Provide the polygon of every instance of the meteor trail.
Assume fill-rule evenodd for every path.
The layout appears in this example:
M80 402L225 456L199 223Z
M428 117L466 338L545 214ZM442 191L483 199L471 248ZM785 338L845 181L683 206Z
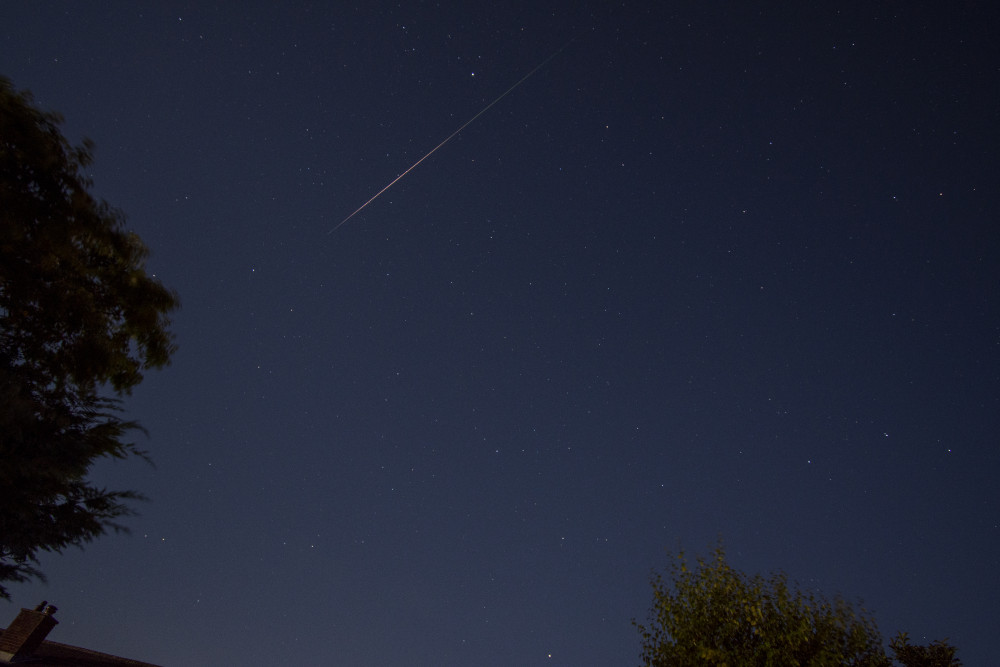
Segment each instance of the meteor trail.
M334 227L328 231L327 235L331 234L342 226L386 191L463 130L521 84L563 51L572 40L566 44L543 61L503 93L461 126L424 156L383 188Z

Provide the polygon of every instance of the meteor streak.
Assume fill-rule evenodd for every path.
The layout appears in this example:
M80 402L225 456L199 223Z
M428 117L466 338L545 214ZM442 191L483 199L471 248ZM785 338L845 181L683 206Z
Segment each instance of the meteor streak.
M425 160L496 104L521 84L563 51L571 41L555 52L529 72L493 101L461 126L405 171L398 176L358 208L326 233L331 234L346 223Z

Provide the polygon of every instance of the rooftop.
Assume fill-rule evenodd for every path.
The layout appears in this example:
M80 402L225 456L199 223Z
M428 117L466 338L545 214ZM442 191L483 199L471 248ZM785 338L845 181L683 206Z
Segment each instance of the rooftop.
M22 609L8 628L0 628L0 665L28 664L37 667L56 667L63 666L86 667L158 667L149 663L111 655L87 649L49 641L45 638L59 622L53 617L58 608L43 602L34 609Z
M23 664L35 667L160 667L153 664L116 656L46 640L41 644L27 660L11 662L0 658L0 665L16 665Z

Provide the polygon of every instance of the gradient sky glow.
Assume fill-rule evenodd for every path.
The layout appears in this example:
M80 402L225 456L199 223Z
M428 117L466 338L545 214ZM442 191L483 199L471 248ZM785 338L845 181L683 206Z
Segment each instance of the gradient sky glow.
M166 665L261 664L564 666L638 664L639 637L629 621L648 612L650 569L665 566L670 550L706 554L721 535L733 565L751 573L782 569L803 586L864 601L887 638L904 629L918 642L949 637L967 666L989 664L999 598L1000 244L997 17L989 3L681 3L281 3L5 3L0 9L0 72L66 118L67 137L96 141L95 190L122 210L152 251L150 268L181 296L174 364L139 385L126 410L149 430L154 469L140 462L101 464L96 479L150 495L131 531L42 561L49 583L13 586L14 603L0 608L0 626L44 598L60 608L53 640ZM570 45L333 234L330 229L572 38Z

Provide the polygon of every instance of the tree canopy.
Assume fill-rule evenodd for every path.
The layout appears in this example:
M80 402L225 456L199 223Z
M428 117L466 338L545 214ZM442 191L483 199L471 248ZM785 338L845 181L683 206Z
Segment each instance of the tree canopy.
M59 114L37 110L29 93L16 91L9 80L0 77L0 582L43 577L37 566L38 551L57 551L85 543L111 529L122 529L114 520L131 512L128 501L142 497L135 492L99 489L87 482L87 473L96 459L146 455L125 437L139 426L120 417L119 400L143 379L143 371L166 366L175 347L168 314L179 306L178 297L144 269L149 252L137 235L126 230L124 214L91 194L92 183L84 171L92 161L93 143L71 146L61 133ZM7 589L0 585L0 597L9 597Z
M839 597L828 599L817 593L802 590L791 584L783 573L748 576L727 564L723 547L718 546L710 559L698 559L692 568L682 552L669 567L669 576L652 575L653 601L646 626L634 621L642 640L641 658L645 667L890 667L894 664L884 651L882 638L871 615ZM890 644L896 658L903 667L958 667L954 648L940 641L927 647L911 646L906 635L901 633Z

